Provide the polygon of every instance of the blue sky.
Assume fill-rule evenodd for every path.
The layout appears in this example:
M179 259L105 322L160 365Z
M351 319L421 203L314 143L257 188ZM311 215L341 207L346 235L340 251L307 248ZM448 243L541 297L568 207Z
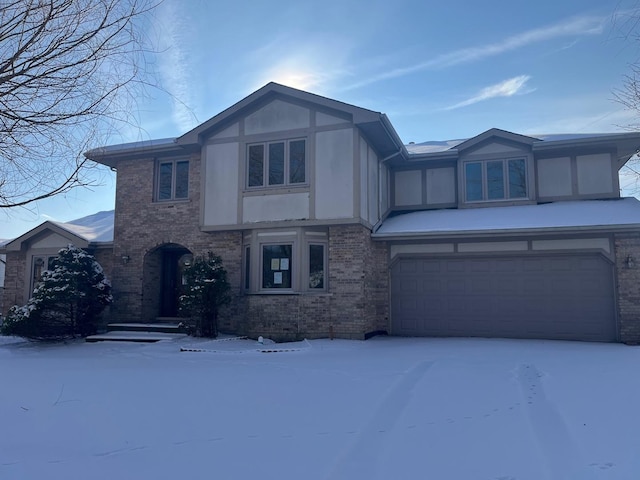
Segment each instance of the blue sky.
M122 130L112 143L179 136L272 80L387 114L404 143L467 138L494 127L525 134L616 132L635 122L637 116L613 100L615 89L621 88L629 65L639 61L640 43L628 37L630 17L640 6L637 0L570 0L506 1L502 0L429 2L409 0L330 0L322 2L288 1L252 2L193 0L164 0L155 14L149 33L159 52L154 59L160 85L174 96L152 90L139 102L139 127ZM83 189L21 209L0 213L0 238L16 237L48 219L66 221L114 207L115 175L101 167L93 173L102 186Z

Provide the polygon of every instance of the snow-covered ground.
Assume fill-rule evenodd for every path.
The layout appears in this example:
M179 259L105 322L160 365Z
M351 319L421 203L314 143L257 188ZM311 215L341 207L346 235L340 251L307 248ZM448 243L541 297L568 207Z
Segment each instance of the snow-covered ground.
M320 340L292 345L290 352L258 353L258 345L250 340L195 344L208 352L180 352L180 347L195 342L189 338L150 344L72 342L66 345L37 345L0 338L0 480L61 479L378 479L545 480L640 479L640 348L621 345L544 341L376 338L366 341Z

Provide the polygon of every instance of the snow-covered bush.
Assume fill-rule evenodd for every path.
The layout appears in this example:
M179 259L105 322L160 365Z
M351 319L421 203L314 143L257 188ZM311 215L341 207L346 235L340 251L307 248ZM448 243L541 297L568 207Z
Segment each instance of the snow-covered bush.
M96 332L99 313L112 302L111 285L105 276L102 268L93 256L71 244L58 252L58 256L52 262L51 269L43 272L39 281L34 289L32 296L24 306L13 306L0 328L0 332L5 335L15 335L33 339L61 339L76 336L85 336Z
M220 257L208 252L206 257L195 257L192 264L184 270L184 294L180 296L180 313L191 318L195 323L195 335L215 338L218 334L217 321L219 307L230 302L230 286L227 279L227 272L223 267Z

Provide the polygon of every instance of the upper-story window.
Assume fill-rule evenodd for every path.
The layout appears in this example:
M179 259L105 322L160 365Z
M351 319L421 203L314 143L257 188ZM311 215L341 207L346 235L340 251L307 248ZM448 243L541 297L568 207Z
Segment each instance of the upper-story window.
M247 162L248 179L246 184L252 188L259 187L304 184L306 180L306 143L304 139L296 139L254 144L248 145Z
M522 199L527 198L527 183L526 160L522 158L513 159L478 161L465 162L464 166L465 192L465 200L469 202L514 199Z
M189 170L189 160L162 160L157 163L156 188L155 200L159 201L183 200L188 198Z

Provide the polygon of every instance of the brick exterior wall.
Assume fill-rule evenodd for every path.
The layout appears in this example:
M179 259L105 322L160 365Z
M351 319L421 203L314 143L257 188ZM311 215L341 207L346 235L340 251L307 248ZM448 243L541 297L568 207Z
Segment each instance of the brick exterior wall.
M640 233L615 234L615 245L618 312L618 322L620 341L630 344L640 344ZM629 267L626 262L628 255L634 259L634 265Z
M172 245L184 247L194 255L205 255L209 250L220 256L228 273L234 299L232 306L226 309L219 322L227 330L235 330L240 288L242 237L240 231L235 232L205 233L199 229L200 199L200 162L198 154L190 157L189 188L189 197L188 201L166 202L153 202L154 160L139 160L123 161L118 164L112 277L114 304L111 310L111 321L126 322L153 322L158 314L159 297L160 257L157 253L159 249ZM127 262L123 262L123 256L129 257Z
M364 339L370 333L388 331L388 255L385 244L375 244L370 237L370 230L360 225L329 227L328 292L323 294L258 294L245 296L246 313L239 323L239 333L255 337L260 335L277 340L293 340L305 338L325 338L331 335L337 338Z
M15 305L22 305L26 303L25 293L26 269L26 256L25 252L7 252L6 256L5 285L3 297L2 311L2 315L6 316L10 308Z
M169 245L180 245L195 255L202 255L209 251L221 256L231 284L232 302L220 312L219 331L256 337L260 335L277 340L329 337L363 339L368 333L388 330L388 256L385 243L372 243L369 230L361 225L336 226L329 229L328 273L329 292L321 294L244 294L241 287L242 265L242 231L202 232L199 227L200 203L200 160L198 154L190 157L189 200L178 202L153 202L154 161L150 160L122 161L118 167L112 277L114 304L111 309L111 321L126 322L151 322L157 316L159 301L160 256L157 251ZM130 257L127 263L122 262L122 256Z

